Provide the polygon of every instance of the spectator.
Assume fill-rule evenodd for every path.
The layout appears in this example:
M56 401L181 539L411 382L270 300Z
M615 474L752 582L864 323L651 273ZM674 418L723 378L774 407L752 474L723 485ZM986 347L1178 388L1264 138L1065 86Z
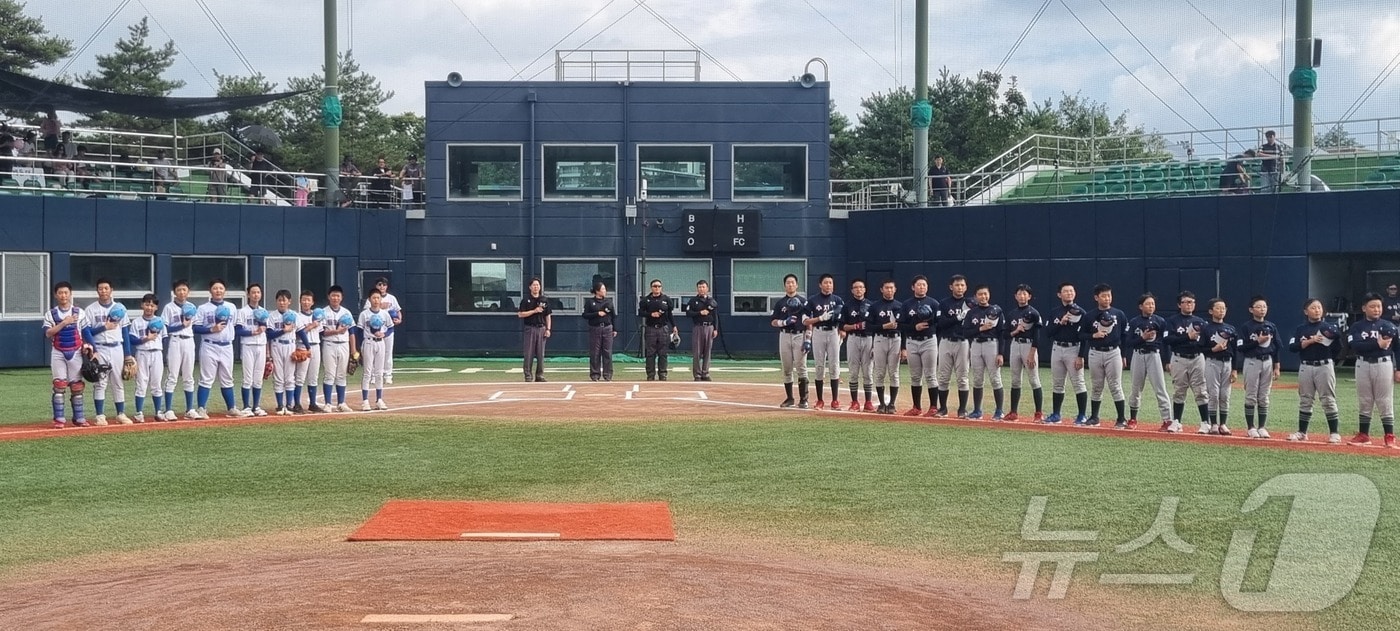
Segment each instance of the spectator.
M8 176L12 170L14 151L14 137L7 133L0 133L0 177Z
M52 161L47 163L48 170L55 178L58 183L64 188L69 188L69 184L76 184L75 171L73 163L64 159L61 152L62 146L57 146L48 152L47 156Z
M1224 194L1245 194L1249 193L1250 177L1244 165L1246 159L1253 158L1257 153L1251 148L1243 154L1235 156L1223 167L1219 182L1219 187Z
M96 174L96 169L88 160L86 147L82 145L77 145L74 157L74 172L79 182L85 189L90 187L91 180Z
M19 166L33 167L33 158L37 155L36 136L35 132L31 130L25 133L22 139L16 137L14 146L15 150L15 155L20 159L16 164Z
M347 154L340 165L339 174L342 200L341 207L349 207L354 203L358 184L362 173L354 163L352 156Z
M112 169L115 183L125 184L135 179L136 175L136 168L132 160L127 152L123 151L112 161L115 163Z
M42 137L44 152L47 153L52 152L57 146L60 139L61 123L53 109L47 111L47 117L41 122L39 127Z
M227 195L227 187L231 174L229 165L225 162L221 150L216 148L207 165L210 169L208 173L208 195L211 202L223 202Z
M931 180L932 197L931 206L948 206L950 201L951 178L945 165L943 156L939 155L934 158L934 163L929 173Z
M1275 131L1269 129L1265 134L1265 143L1261 145L1258 154L1262 159L1260 169L1261 188L1263 193L1272 193L1277 192L1280 181L1281 161L1282 151L1275 138Z
M70 131L63 131L61 137L60 146L64 147L64 157L73 160L76 156L76 148L77 146L73 139L72 132Z
M370 183L371 207L391 208L392 193L394 173L388 168L385 157L381 155L377 160L376 166L370 172Z
M271 180L274 167L265 157L263 151L259 149L254 151L248 166L249 173L252 184L252 192L253 196L261 199L263 204L269 204L272 202L265 197L269 189L268 184Z
M158 194L156 199L167 199L163 194L168 192L169 188L177 182L172 162L167 156L167 152L163 149L157 151L157 156L153 163L152 175L153 187L154 192Z
M406 200L412 204L411 208L422 208L425 194L422 168L416 155L410 154L407 158L407 162L399 174L399 178L405 191Z

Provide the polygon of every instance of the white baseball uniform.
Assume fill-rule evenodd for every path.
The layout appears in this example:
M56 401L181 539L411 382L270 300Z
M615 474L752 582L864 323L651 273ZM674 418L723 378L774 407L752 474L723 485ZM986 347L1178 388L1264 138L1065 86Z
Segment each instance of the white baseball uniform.
M324 314L321 336L324 385L345 386L349 355L349 327L342 326L339 322L342 316L352 317L351 312L342 305L338 310L328 306L323 309Z
M162 316L166 326L166 336L168 340L166 380L164 386L164 392L174 392L178 381L183 383L182 391L193 392L195 388L194 372L195 352L195 342L192 327L194 320L187 327L183 315L184 304L171 301L164 306Z
M103 328L93 334L93 345L97 355L111 366L112 370L103 373L96 385L94 399L100 402L105 401L109 391L114 401L124 403L125 399L124 383L120 375L124 357L123 339L127 322L123 320L113 328ZM94 327L102 327L109 322L108 314L111 308L118 303L114 301L104 306L98 302L91 303L86 309L88 317Z
M149 322L160 319L159 316L154 316L149 320L141 316L132 318L127 329L129 335L135 339L132 344L132 352L136 362L135 397L145 397L148 393L152 396L159 397L163 394L162 388L164 365L162 344L167 334L164 328L154 332L149 330Z
M295 349L298 315L294 310L283 311L273 311L270 315L267 326L270 333L268 340L269 347L268 356L273 360L273 372L274 392L279 394L292 392L295 382L295 366L291 359L291 353ZM279 336L270 337L278 331L283 331ZM291 406L290 400L286 405Z
M237 311L234 320L236 327L240 328L238 339L240 343L240 354L242 378L241 387L249 389L261 389L267 356L267 347L266 326L257 322L254 317L255 306L245 305ZM252 407L259 407L259 402L253 401Z
M391 380L393 369L394 339L394 326L391 322L387 330L383 343L384 347L385 367L384 374L387 379ZM396 311L401 321L403 316L401 305L394 295L386 292L381 297L381 309L387 312ZM363 309L370 309L370 300L367 297Z
M358 322L363 332L361 351L362 391L384 386L386 351L385 343L388 338L389 318L386 310L375 311L367 309L361 312ZM381 319L381 326L375 328L371 323L376 316Z
M199 358L200 374L199 385L203 388L211 388L217 375L220 388L231 388L233 384L233 350L232 345L235 333L233 321L231 317L222 330L216 333L207 333L200 336ZM224 301L217 303L210 301L198 308L194 322L194 326L211 327L216 324L216 312L220 306L227 305L231 311L234 305Z
M311 397L314 401L314 390L319 382L321 358L322 354L320 332L321 322L313 320L311 312L298 312L297 317L297 329L306 339L305 345L298 341L298 345L309 350L310 357L305 361L295 365L294 387L307 387L312 389Z

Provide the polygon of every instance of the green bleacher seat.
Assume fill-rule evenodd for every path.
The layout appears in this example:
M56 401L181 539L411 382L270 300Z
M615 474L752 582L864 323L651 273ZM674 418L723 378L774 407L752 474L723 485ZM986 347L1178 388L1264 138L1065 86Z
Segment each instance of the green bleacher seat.
M1091 194L1093 196L1107 196L1110 187L1106 184L1100 183L1101 184L1096 184L1092 187Z
M1166 174L1167 179L1174 180L1182 179L1187 177L1187 169L1181 165L1173 165L1167 169Z
M1128 179L1127 171L1122 166L1113 166L1108 168L1106 173L1108 182L1122 182Z
M1191 181L1183 178L1179 179L1173 179L1168 182L1168 188L1172 194L1189 194L1192 190Z
M1145 182L1146 192L1148 195L1157 196L1162 196L1166 195L1168 189L1165 180L1153 180Z
M12 178L7 177L0 180L0 186L7 187L18 187L19 185L17 181Z
M1127 196L1128 190L1126 183L1119 181L1108 184L1105 194L1111 196Z
M1071 196L1073 198L1086 198L1091 194L1089 185L1077 185L1072 189Z
M1093 183L1098 184L1102 184L1108 182L1108 176L1106 172L1102 171L1094 171L1092 175L1092 179Z
M1146 183L1139 181L1131 183L1129 190L1129 196L1134 198L1146 196L1148 190Z
M1145 167L1141 173L1141 179L1145 181L1158 181L1166 179L1166 173L1161 167Z
M1393 185L1386 172L1376 170L1367 175L1362 184L1368 188L1387 188Z

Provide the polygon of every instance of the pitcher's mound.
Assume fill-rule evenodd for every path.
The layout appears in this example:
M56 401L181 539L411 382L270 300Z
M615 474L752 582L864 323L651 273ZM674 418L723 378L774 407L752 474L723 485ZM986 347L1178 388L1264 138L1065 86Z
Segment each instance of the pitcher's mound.
M498 540L513 541L556 540L675 540L675 535L668 506L665 502L593 504L390 500L367 522L348 537L349 541L426 540Z

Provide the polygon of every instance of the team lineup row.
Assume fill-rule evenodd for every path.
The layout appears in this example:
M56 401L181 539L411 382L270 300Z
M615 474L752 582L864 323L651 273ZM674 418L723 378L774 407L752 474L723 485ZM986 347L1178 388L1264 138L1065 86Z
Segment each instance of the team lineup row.
M1364 317L1344 331L1325 319L1321 301L1309 298L1303 306L1304 320L1284 342L1279 328L1267 318L1269 305L1262 295L1250 299L1248 320L1236 326L1226 322L1227 305L1220 297L1206 301L1204 318L1197 315L1197 297L1188 290L1177 295L1178 312L1166 317L1157 314L1156 298L1149 292L1138 297L1138 315L1131 318L1113 305L1113 289L1104 283L1092 287L1093 307L1080 307L1074 285L1065 281L1057 287L1058 305L1043 315L1031 305L1032 289L1023 283L1014 292L1015 306L1005 310L992 302L988 286L975 286L969 295L966 277L955 275L949 281L949 296L940 301L929 296L926 277L914 277L911 298L898 300L895 280L882 281L879 298L867 298L864 280L852 280L849 299L834 295L834 277L821 275L818 294L802 297L795 274L784 277L785 295L775 304L770 324L779 331L779 348L787 397L781 406L809 408L807 354L815 361L816 409L825 408L823 384L830 385L832 409L839 409L840 346L846 343L851 409L895 415L901 360L910 366L912 404L904 416L950 417L948 396L955 385L958 393L956 418L981 419L985 385L993 390L992 420L1016 421L1024 376L1030 383L1037 422L1060 424L1067 382L1078 404L1074 425L1099 426L1103 392L1107 388L1116 408L1115 428L1135 430L1143 391L1149 384L1155 392L1162 432L1180 432L1188 391L1193 391L1200 419L1198 433L1228 435L1229 387L1244 375L1246 431L1251 438L1271 439L1266 427L1273 382L1280 377L1279 352L1284 345L1302 360L1298 374L1299 426L1287 439L1306 442L1314 401L1320 402L1329 426L1329 443L1340 444L1335 366L1344 344L1355 352L1360 429L1351 444L1369 444L1372 418L1381 419L1386 447L1394 447L1393 384L1400 380L1394 341L1400 329L1382 314L1388 307L1377 293L1362 297ZM1052 399L1050 415L1044 415L1038 356L1041 347L1050 348ZM1001 366L1011 366L1009 407L1004 407ZM1130 370L1131 390L1126 397L1121 377ZM1166 375L1172 376L1173 393L1167 394ZM927 413L922 398L926 387L929 397ZM863 385L865 403L857 401Z
M156 421L177 421L173 400L177 385L183 385L186 420L208 419L207 403L216 379L230 417L267 416L261 404L264 382L272 378L278 415L352 410L346 403L347 376L363 365L361 380L362 410L387 409L382 386L392 382L393 330L404 321L398 299L388 292L387 279L379 279L357 318L342 302L345 293L339 285L328 288L325 307L315 307L314 292L303 290L294 310L290 290L277 290L274 309L262 308L263 288L257 283L247 286L246 304L238 308L225 301L226 285L218 278L208 284L210 300L199 307L188 301L190 286L182 279L172 284L172 301L161 307L157 296L147 293L141 300L141 314L129 315L125 306L113 300L111 283L102 277L95 282L98 300L82 309L72 303L72 285L64 280L53 287L54 307L45 315L44 331L51 344L53 427L66 427L65 403L71 404L72 424L87 427L84 405L85 377L94 383L95 415L93 425L107 425L105 402L110 397L114 402L115 420L124 424L145 422L145 401L150 395ZM233 348L237 339L242 367L241 407L234 402ZM134 379L135 415L126 416L125 380ZM201 368L197 391L193 372L196 360ZM322 385L322 404L317 404L316 385ZM303 388L309 405L301 406Z

